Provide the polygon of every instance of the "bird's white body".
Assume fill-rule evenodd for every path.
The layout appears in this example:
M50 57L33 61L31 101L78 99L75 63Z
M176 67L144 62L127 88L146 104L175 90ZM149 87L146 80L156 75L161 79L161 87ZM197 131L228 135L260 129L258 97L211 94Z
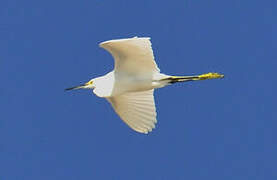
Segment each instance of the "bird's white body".
M130 76L118 73L114 72L116 71L111 71L105 75L97 78L92 79L94 88L93 92L98 96L101 97L108 98L130 92L145 91L157 88L159 88L163 87L168 84L166 81L162 82L160 80L170 76L160 73L156 72L151 76Z
M95 88L94 90L95 94L101 97L110 97L119 95L125 93L129 92L144 91L154 89L152 88L163 87L159 82L160 79L166 77L166 75L160 73L160 71L155 62L150 40L150 38L138 38L136 37L134 38L115 40L106 41L100 44L101 47L105 49L111 53L115 60L115 69L109 73L104 76L93 79L91 80L94 82Z
M168 76L161 73L154 60L153 52L151 46L150 38L139 38L135 37L135 38L107 41L102 43L99 45L111 53L115 60L115 69L109 73L105 75L91 80L93 89L93 91L97 96L106 98L111 104L122 120L128 124L133 129L144 134L150 131L155 127L156 119L156 111L153 93L153 89L165 86L167 83L166 81L162 82L160 80Z
M155 61L151 45L150 38L142 38L134 37L134 38L114 40L106 41L100 44L100 46L110 52L115 61L114 70L103 76L95 78L84 85L66 89L69 90L83 88L92 89L95 94L100 97L105 98L109 101L116 112L126 124L137 132L146 133L150 132L155 127L156 119L156 111L153 93L155 88L160 88L172 83L195 80L199 80L224 77L216 73L211 73L198 76L169 76L161 73Z

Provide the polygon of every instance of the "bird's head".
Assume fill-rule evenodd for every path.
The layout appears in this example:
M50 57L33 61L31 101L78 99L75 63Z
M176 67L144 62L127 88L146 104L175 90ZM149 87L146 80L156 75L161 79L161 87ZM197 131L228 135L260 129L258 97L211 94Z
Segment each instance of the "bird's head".
M66 90L70 90L81 89L91 89L95 88L93 79L84 84L81 84L81 85L68 88L64 89Z

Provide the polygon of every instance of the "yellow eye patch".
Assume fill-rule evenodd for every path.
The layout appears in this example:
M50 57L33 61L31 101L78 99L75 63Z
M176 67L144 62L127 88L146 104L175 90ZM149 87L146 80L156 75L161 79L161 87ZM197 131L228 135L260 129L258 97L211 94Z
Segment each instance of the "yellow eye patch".
M90 85L93 84L93 81L90 81L86 83L86 85Z

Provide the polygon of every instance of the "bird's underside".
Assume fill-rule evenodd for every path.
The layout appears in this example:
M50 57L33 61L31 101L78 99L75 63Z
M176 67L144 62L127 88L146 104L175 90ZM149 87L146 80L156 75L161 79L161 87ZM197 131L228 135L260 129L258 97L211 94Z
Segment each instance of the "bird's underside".
M146 133L151 132L157 122L156 115L157 115L155 105L154 97L153 93L155 88L160 88L173 83L208 79L221 78L224 76L217 73L211 73L194 76L170 76L160 73L160 70L155 62L150 40L148 37L142 38L134 37L134 38L114 40L107 41L100 43L100 46L110 52L114 59L115 63L113 71L104 76L94 79L83 85L67 89L67 90L83 88L91 88L96 95L100 97L105 97L111 104L115 111L126 124L134 130L141 133Z

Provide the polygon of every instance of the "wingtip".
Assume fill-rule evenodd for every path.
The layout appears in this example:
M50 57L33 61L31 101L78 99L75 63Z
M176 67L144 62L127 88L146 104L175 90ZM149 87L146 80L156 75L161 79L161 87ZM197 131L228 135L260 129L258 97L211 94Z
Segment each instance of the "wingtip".
M152 132L153 130L154 128L155 130L155 124L154 127L152 127L144 129L136 129L132 128L133 130L141 134L146 134L146 135Z

